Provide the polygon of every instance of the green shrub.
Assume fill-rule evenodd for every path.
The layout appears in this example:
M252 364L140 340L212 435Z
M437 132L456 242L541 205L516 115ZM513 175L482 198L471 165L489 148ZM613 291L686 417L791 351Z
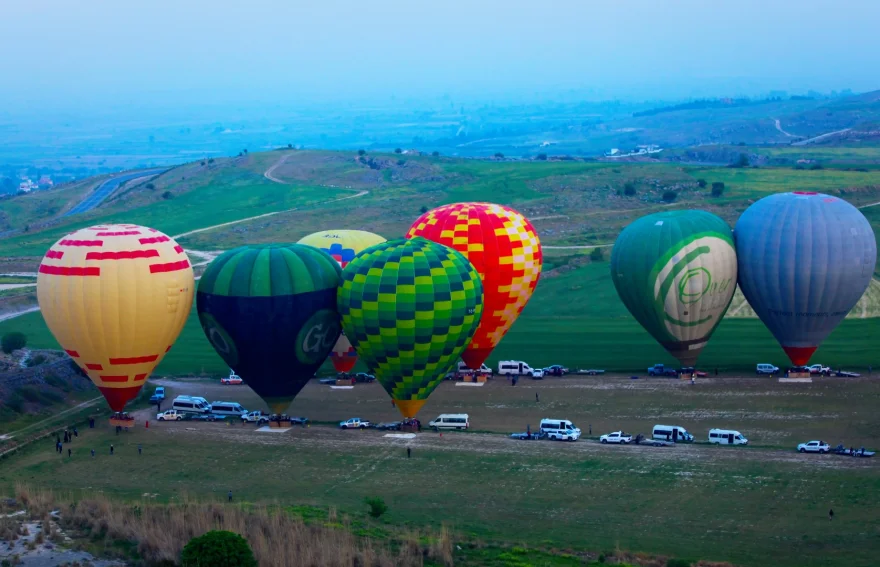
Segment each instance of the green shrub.
M592 262L600 262L604 260L604 252L603 248L597 248L593 248L591 252L589 257Z
M432 154L433 157L439 157L440 154L439 151L433 151Z
M429 209L428 208L427 206L424 206L420 207L420 213L423 214L427 213Z
M663 201L669 203L673 202L677 198L677 194L676 192L671 190L668 190L663 193L662 198Z
M670 558L666 563L666 567L691 567L691 561L687 560L674 558Z
M399 154L401 154L402 153L402 149L400 148L395 148L394 153Z
M369 515L374 518L378 518L382 515L387 511L387 506L382 498L379 497L365 498L365 502L369 507Z
M624 194L627 196L635 196L636 194L636 189L633 183L629 182L627 182L624 186Z
M536 157L537 160L543 160L541 161L547 160L547 154L543 153L539 153Z
M810 170L822 170L823 168L822 164L818 163L814 163L810 165Z
M700 188L705 188L707 185L707 183L705 179L699 179L698 178L697 183Z
M500 159L504 158L504 154L500 152L496 152L494 155L494 157Z
M40 392L41 397L41 401L46 405L48 405L60 403L64 400L64 396L56 392L48 390Z
M27 343L27 339L26 335L20 332L11 332L4 335L0 339L0 345L4 353L8 354L16 350L24 348Z
M722 182L712 182L711 195L714 197L719 197L723 195L725 188L725 184Z
M16 413L22 413L24 406L24 400L20 394L15 391L5 402L5 406L10 409Z
M357 152L359 156L364 156L366 153L367 152L363 149L359 149Z
M401 159L400 158L397 162L397 165L402 167L403 166L405 165L406 161L407 160Z
M168 200L168 199L172 199L174 196L174 194L167 190L161 194L162 198Z
M32 403L39 402L41 398L40 392L33 386L28 385L22 387L17 390L18 394L27 401Z
M241 535L227 531L216 530L210 531L199 537L194 538L187 543L181 554L181 566L186 567L256 567L257 563L247 542Z

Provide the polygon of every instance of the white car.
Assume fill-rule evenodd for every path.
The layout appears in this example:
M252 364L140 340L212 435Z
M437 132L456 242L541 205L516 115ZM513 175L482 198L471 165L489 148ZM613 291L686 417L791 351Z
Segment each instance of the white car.
M157 414L157 421L179 421L183 419L184 414L174 409L169 409L164 412Z
M766 363L756 364L756 375L771 375L779 373L780 369L774 365Z
M815 374L830 375L831 371L830 367L819 364L813 364L808 367L811 374Z
M797 450L802 453L810 452L825 453L830 453L830 445L824 441L820 441L814 440L806 443L802 443L797 446Z
M531 376L536 379L538 378L542 378L546 375L543 369L533 369L532 372Z
M340 422L339 425L340 428L345 429L351 428L364 429L371 427L369 420L364 420L360 418L352 418L345 421Z
M600 436L600 442L604 444L611 443L624 444L628 444L633 440L631 435L621 431L614 432Z

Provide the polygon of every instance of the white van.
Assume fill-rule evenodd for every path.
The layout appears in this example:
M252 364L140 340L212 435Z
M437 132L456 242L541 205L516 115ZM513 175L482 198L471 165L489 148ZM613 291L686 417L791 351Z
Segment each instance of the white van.
M173 401L172 408L180 412L189 413L195 413L206 414L211 412L211 407L203 398L199 398L187 396L177 396Z
M239 404L235 402L214 401L210 404L211 408L211 413L222 415L238 417L240 418L242 415L247 414L247 410Z
M527 363L520 361L499 361L499 374L503 376L534 376L534 371Z
M459 361L457 368L457 373L464 373L473 371L463 361ZM480 368L476 372L479 374L489 375L493 375L493 370L484 364L481 364Z
M709 442L711 443L733 445L748 445L748 440L741 433L735 430L711 429L709 431Z
M469 428L469 418L468 414L441 414L436 419L429 422L429 426L435 429L453 429L460 430Z
M659 425L655 425L652 431L652 438L655 439L676 442L694 442L694 436L681 426Z
M576 441L581 435L581 430L575 426L570 420L558 419L543 418L540 423L540 431L552 440L561 440Z
M762 363L756 365L756 375L769 375L778 374L780 371L780 369L772 364Z

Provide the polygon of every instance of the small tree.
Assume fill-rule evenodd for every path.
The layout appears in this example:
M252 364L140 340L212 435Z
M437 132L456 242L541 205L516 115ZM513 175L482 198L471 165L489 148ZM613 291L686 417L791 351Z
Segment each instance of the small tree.
M357 152L359 156L364 156L366 153L367 152L363 149L359 149Z
M378 518L382 515L387 511L387 506L382 498L378 497L366 497L365 502L369 508L369 515L374 518Z
M167 200L170 199L171 199L175 196L170 191L166 191L161 194L162 198Z
M547 160L547 154L543 153L539 153L536 157L537 160L543 160L541 161Z
M20 332L11 332L2 336L0 340L0 346L4 353L8 354L16 350L24 348L27 343L27 338L25 334Z
M810 170L822 170L823 168L822 164L820 163L814 163L810 165Z
M636 189L633 183L629 182L627 182L624 186L624 194L627 196L635 196L636 194Z
M291 143L288 143L287 146L288 149L292 149L292 147L293 147Z
M500 152L496 152L494 155L495 158L502 159L504 158L504 154Z
M722 182L713 182L711 189L711 195L714 197L720 197L724 192L725 188L725 184Z
M248 150L246 149L244 149L242 150L243 154L247 155L248 154Z
M401 159L400 158L397 162L397 165L402 167L403 166L405 165L406 161L407 160Z
M215 160L213 159L215 158L210 158L207 160L208 164L213 164Z
M707 183L705 179L698 179L697 181L698 187L703 188L707 187Z
M210 531L199 537L194 538L187 543L181 554L181 566L186 567L201 567L205 566L218 567L257 567L257 563L247 541L241 535L228 531L215 530Z
M677 196L677 192L670 190L668 190L663 193L662 198L664 202L670 203L676 200Z
M394 151L394 153L399 154L403 153L402 152L402 149L398 147Z
M151 182L145 185L145 188L150 190L154 190L155 189L155 185Z
M749 166L750 162L748 155L744 153L741 153L736 161L733 166L737 168L744 168Z
M433 157L439 157L440 154L439 151L433 151L432 154Z
M589 256L592 262L600 262L604 260L604 252L603 248L595 247L597 248L593 248Z
M420 207L420 213L423 214L427 213L429 209L428 208L427 206L424 206Z

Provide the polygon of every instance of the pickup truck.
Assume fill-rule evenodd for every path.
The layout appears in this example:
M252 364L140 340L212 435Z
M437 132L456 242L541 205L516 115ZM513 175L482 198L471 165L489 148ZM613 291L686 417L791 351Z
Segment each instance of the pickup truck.
M158 414L156 420L161 421L180 421L184 419L184 414L174 409L170 409Z
M621 431L611 433L600 436L600 442L604 444L610 443L625 444L629 444L632 440L632 435L626 433Z
M270 415L266 414L259 410L253 411L241 416L242 423L256 423L260 425L268 423Z
M830 367L819 364L813 364L808 367L811 374L818 374L828 376L832 373Z
M666 367L662 364L655 364L655 365L647 369L648 375L651 376L678 376L678 371L675 369L670 367Z
M351 428L364 429L371 427L371 423L367 420L364 420L360 418L352 418L345 421L339 422L339 427L343 429L347 429Z

